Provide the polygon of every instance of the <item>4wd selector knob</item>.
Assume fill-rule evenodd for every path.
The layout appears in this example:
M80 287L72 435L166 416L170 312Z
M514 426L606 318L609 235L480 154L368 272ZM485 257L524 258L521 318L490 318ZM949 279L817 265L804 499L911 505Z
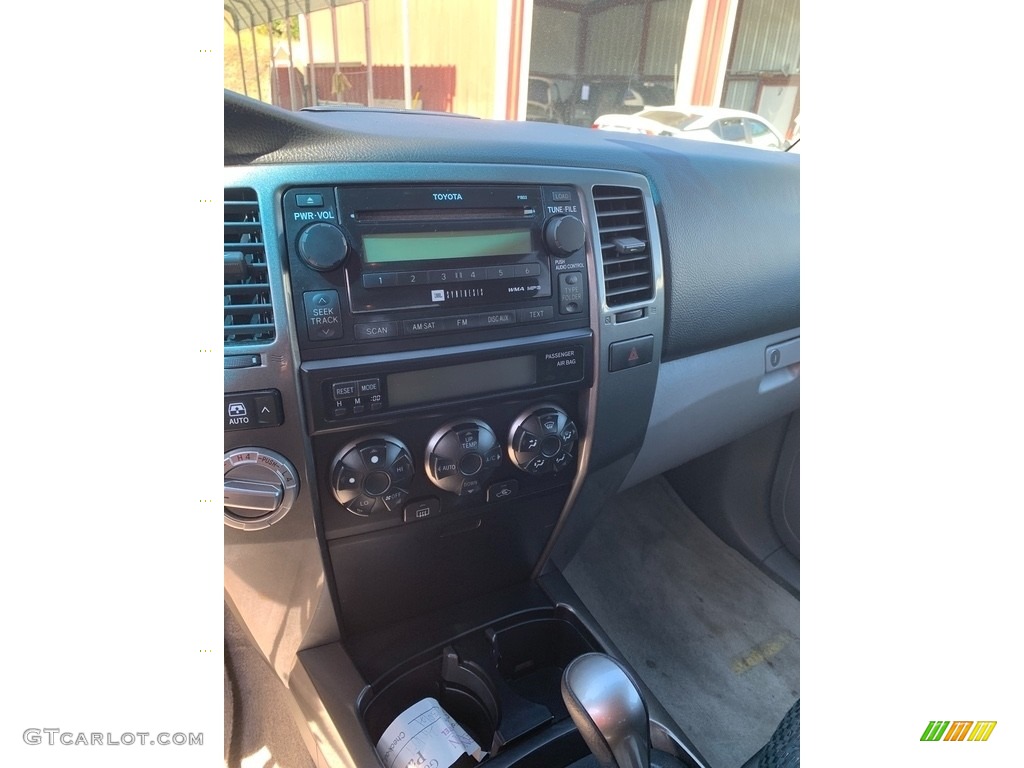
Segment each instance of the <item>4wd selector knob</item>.
M277 522L285 516L291 508L298 494L299 483L295 468L284 456L266 448L242 447L229 451L224 458L224 523L232 528L249 531L264 529Z
M400 510L408 496L408 487L413 475L412 457L404 443L390 435L378 434L368 436L348 444L336 455L331 467L330 475L333 494L340 504L355 515L368 516Z
M572 462L578 437L577 428L567 413L558 406L551 404L542 404L530 408L514 420L510 429L508 453L514 464L527 473L537 475L558 472L569 466Z
M562 215L549 218L544 225L544 241L553 253L561 255L571 254L583 247L585 240L585 231L582 222L574 216L568 215Z
M463 496L473 496L481 493L486 480L501 463L502 448L491 428L485 422L475 419L464 419L446 424L436 431L428 442L425 463L427 476L438 488Z

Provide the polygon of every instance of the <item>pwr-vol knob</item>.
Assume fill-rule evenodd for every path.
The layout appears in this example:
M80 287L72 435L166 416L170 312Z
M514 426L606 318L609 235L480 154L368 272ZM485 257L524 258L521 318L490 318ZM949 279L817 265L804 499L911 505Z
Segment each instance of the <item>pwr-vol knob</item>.
M510 428L508 454L513 463L523 471L535 475L549 474L561 471L573 464L578 437L576 425L565 411L553 404L541 404L527 409L514 420Z
M337 453L331 467L330 475L333 494L339 503L350 512L357 515L367 517L400 510L409 495L408 486L413 476L412 457L407 447L397 438L383 433L365 437L349 443Z
M427 475L433 484L442 489L458 495L471 497L481 494L487 479L501 463L502 447L493 431L485 422L475 419L466 419L447 423L435 432L428 442L425 461Z
M298 252L302 261L313 269L323 272L331 271L341 266L348 253L348 242L342 230L334 224L323 222L318 222L309 225L302 230L298 238Z

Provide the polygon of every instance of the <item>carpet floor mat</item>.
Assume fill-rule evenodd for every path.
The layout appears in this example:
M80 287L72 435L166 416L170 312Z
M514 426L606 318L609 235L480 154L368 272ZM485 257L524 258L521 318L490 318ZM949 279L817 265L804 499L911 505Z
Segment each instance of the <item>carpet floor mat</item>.
M799 694L799 601L718 538L685 505L667 482L659 476L610 499L564 575L626 658L714 768L737 768L764 745Z

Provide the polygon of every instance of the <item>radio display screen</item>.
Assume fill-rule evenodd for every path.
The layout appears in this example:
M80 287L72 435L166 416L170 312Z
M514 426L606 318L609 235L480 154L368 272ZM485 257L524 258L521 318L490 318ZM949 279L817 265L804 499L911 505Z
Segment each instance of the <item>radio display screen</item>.
M422 370L390 374L387 378L387 392L390 406L399 407L534 385L537 377L537 363L535 354L509 358Z
M393 233L378 235L363 235L365 262L369 264L387 264L399 262L458 259L481 257L522 255L532 252L531 233L529 229L487 230L407 233Z

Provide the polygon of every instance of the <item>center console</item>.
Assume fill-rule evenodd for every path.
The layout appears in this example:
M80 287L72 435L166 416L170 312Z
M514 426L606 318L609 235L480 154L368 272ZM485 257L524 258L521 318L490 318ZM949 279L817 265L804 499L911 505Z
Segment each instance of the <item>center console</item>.
M227 546L261 534L284 554L303 533L293 509L308 510L324 565L323 580L339 635L297 648L295 657L346 743L376 743L393 719L418 700L434 698L481 744L494 767L586 764L588 751L564 707L558 683L567 664L582 653L615 651L548 559L578 495L603 493L600 483L586 491L587 472L611 464L621 473L641 441L654 385L661 302L653 217L637 176L636 187L602 187L604 206L596 211L590 185L564 182L565 176L587 179L587 172L520 169L508 185L486 181L487 168L466 173L466 183L438 184L426 178L389 184L345 170L275 186L270 218L280 223L276 237L266 237L268 284L279 284L288 299L274 308L280 331L271 351L259 353L260 371L248 371L242 355L226 401L225 514ZM683 753L670 726L661 728L660 748ZM295 586L281 589L281 604L296 604ZM275 589L254 567L262 598ZM247 256L233 265L240 274L254 266ZM254 249L243 239L239 253Z
M585 418L579 398L593 383L593 337L589 319L590 277L578 190L568 185L349 185L292 187L283 196L284 228L301 365L300 379L311 436L321 520L338 600L347 631L363 631L528 579L558 519L577 471Z

